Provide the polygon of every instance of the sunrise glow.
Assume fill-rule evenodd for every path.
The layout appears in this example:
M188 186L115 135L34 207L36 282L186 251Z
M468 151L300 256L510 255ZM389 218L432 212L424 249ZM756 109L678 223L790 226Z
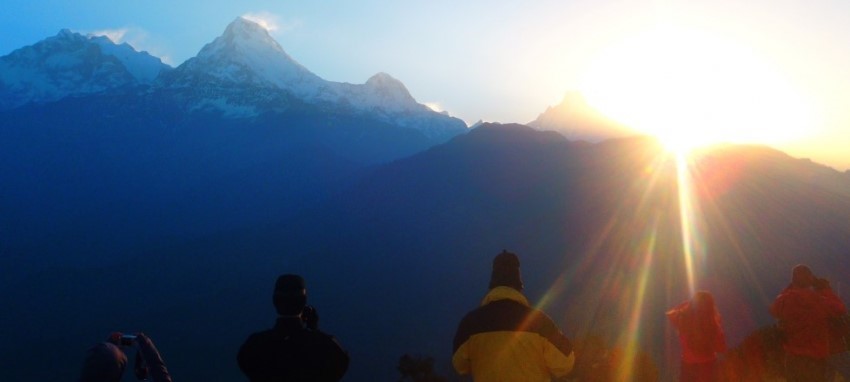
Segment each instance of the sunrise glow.
M777 144L791 141L811 131L814 119L806 101L771 63L760 57L758 52L731 39L693 29L665 25L621 41L603 49L584 74L580 87L591 105L609 117L645 133L656 136L674 151L684 151L697 146L720 142Z

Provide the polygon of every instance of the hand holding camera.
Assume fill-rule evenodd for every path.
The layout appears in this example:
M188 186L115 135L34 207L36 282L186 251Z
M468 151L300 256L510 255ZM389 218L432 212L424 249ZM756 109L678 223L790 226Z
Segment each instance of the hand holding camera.
M120 345L123 346L133 346L137 339L137 335L133 335L123 334L120 338Z
M121 347L133 347L139 349L140 345L140 341L149 341L140 333L135 335L118 332L112 332L108 338L108 342ZM138 380L146 380L149 374L146 363L140 351L136 351L135 357L134 374Z
M829 289L831 288L829 280L828 280L824 278L815 277L814 279L813 286L815 290L820 290Z
M137 335L125 334L121 332L112 332L106 341L118 346L127 347L134 346L137 340Z
M307 328L311 330L318 330L318 325L319 317L317 311L313 306L307 305L302 311L301 318Z

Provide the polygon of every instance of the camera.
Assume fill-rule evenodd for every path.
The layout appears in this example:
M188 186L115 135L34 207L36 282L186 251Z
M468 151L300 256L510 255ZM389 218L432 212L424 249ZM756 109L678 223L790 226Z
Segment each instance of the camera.
M120 345L125 346L132 346L133 344L136 340L137 336L135 335L129 335L125 334L120 337L120 342L119 340Z
M308 305L303 308L301 316L302 320L307 328L313 330L318 330L318 324L319 318L318 314L316 310L313 306Z
M813 286L815 290L821 290L830 288L830 283L827 279L818 277L813 277L814 281L813 282Z

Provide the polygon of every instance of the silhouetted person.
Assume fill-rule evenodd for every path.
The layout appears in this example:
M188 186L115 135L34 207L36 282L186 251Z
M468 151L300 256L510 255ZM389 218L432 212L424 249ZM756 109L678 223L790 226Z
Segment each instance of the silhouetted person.
M349 357L333 337L318 330L318 316L313 308L306 305L307 299L304 279L297 275L282 275L277 279L273 296L273 302L279 316L275 325L272 329L252 334L244 343L238 353L237 360L242 372L253 382L268 382L339 381L348 369Z
M521 292L523 288L519 259L515 254L504 251L494 258L489 292L484 298L480 307L467 314L460 323L454 338L453 366L459 374L471 374L475 381L546 381L566 376L572 369L576 359L571 344L549 317L542 311L532 308Z
M678 331L682 351L680 377L680 382L713 382L717 373L717 353L726 352L726 340L721 324L721 318L718 312L712 295L705 291L698 291L691 300L683 302L666 313L667 318Z
M786 378L788 382L804 381L809 382L827 381L831 374L826 360L830 353L830 320L846 311L845 306L832 291L828 282L819 281L805 264L793 267L791 284L777 297L770 310L779 321L779 325L784 337L785 362ZM812 288L817 284L818 288Z
M153 382L172 382L171 377L158 351L151 340L144 333L138 333L134 336L124 336L120 333L113 333L106 342L99 343L89 349L84 363L79 382L116 382L120 381L127 363L127 357L122 348L136 347L137 351L134 372L139 380L147 379Z

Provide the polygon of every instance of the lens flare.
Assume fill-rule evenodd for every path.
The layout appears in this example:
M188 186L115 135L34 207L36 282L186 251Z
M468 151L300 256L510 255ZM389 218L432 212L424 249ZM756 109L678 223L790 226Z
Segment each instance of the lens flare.
M577 338L588 341L601 337L611 352L603 362L609 367L610 379L618 381L630 381L636 375L650 375L675 369L674 348L666 346L666 367L654 370L654 361L647 351L647 342L655 341L650 337L662 334L667 326L663 312L670 303L705 287L707 244L707 224L701 204L707 202L709 207L715 207L711 197L716 191L704 182L717 183L707 174L703 174L698 155L691 152L665 150L658 142L647 140L641 150L635 153L634 169L617 168L611 177L621 171L638 171L641 176L623 185L618 194L627 195L588 241L582 259L577 266L562 272L539 301L538 308L559 304L557 300L580 286L580 301L571 306L594 307L589 314L584 315L567 312L566 316ZM710 211L720 217L719 209ZM594 189L594 194L606 192Z
M639 274L637 286L634 297L634 306L632 307L627 329L624 333L624 337L622 341L624 350L623 364L618 369L616 379L618 381L628 381L632 380L632 376L636 374L636 362L639 356L639 347L642 325L643 310L647 287L648 282L652 273L654 255L657 236L657 230L658 224L656 219L651 232L648 236L646 246L643 255L643 260Z
M684 153L680 152L675 155L678 192L680 222L680 226L682 241L682 252L684 256L689 291L692 296L695 291L697 282L695 268L695 262L701 259L704 254L704 249L701 245L699 228L700 216L696 198L694 196L692 178L688 158Z

